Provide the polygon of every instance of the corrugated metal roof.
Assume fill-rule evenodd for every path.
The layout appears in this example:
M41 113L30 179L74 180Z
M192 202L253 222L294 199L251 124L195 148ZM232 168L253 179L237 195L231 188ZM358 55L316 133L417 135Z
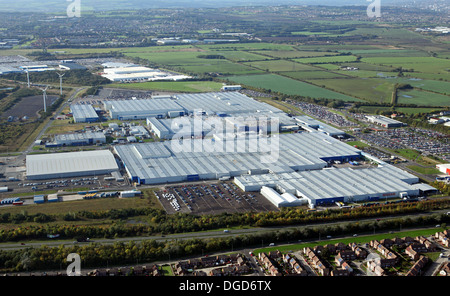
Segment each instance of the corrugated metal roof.
M27 177L41 176L79 172L86 172L104 170L117 170L119 169L112 153L108 150L96 150L94 151L73 152L65 153L55 153L49 154L27 155L26 158L26 171Z

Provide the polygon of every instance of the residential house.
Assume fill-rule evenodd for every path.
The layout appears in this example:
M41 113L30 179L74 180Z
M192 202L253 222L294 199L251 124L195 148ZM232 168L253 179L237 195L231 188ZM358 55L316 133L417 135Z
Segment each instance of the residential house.
M417 261L419 257L419 253L413 249L412 245L409 245L405 250L405 254L407 254L411 259L415 261L416 259Z
M357 256L356 255L354 251L350 250L343 250L339 251L338 255L342 258L347 261L355 260Z
M428 261L428 258L424 256L420 256L419 261L418 259L415 263L407 273L406 276L419 276L421 271Z
M341 267L345 270L348 271L348 272L350 275L353 271L353 269L348 262L344 262Z
M333 269L330 274L332 276L349 276L350 274L347 270L343 269Z
M336 254L336 248L334 244L328 244L324 246L330 253L331 254Z
M450 276L450 262L445 262L447 263L444 263L441 269L440 274L440 275L445 276Z
M201 266L204 268L208 267L212 267L216 265L216 258L214 257L202 257L201 259L200 257Z
M354 251L357 257L357 258L361 259L362 258L366 258L368 253L367 252L366 250L358 246L358 244L354 243L350 243L349 245L352 251Z
M382 276L385 275L385 272L383 268L375 261L368 261L367 264L368 269L373 272L378 276Z
M371 240L369 244L373 249L377 249L379 244L381 243L377 240L372 240L372 242Z
M319 245L313 247L313 251L317 254L319 254L323 251L324 247L325 246Z
M347 245L341 242L335 244L336 252L342 251L347 249Z
M282 257L282 253L278 250L274 251L270 251L268 255L269 257L273 259L277 259Z
M422 243L417 242L415 243L414 243L408 246L409 247L410 247L415 250L415 251L420 253L424 253L428 251L428 248Z
M427 241L423 241L425 242L423 243L427 249L428 252L435 252L436 250L436 245L432 242L428 240L425 240Z
M396 237L392 239L392 241L393 245L397 246L401 248L403 247L405 243L403 239Z
M389 248L393 245L393 241L390 239L382 239L380 242L381 244L387 248Z
M415 240L413 238L409 237L403 237L402 239L405 245L408 245L415 242Z

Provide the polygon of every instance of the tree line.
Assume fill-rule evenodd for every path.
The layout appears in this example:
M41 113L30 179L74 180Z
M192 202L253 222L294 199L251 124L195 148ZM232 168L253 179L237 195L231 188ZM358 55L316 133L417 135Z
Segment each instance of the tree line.
M12 215L6 213L0 216L0 223L8 223L37 222L37 225L20 225L15 228L5 228L0 230L0 242L40 239L46 239L49 234L57 234L63 239L71 239L77 237L102 238L109 238L126 237L193 232L248 225L254 227L286 226L293 225L309 225L317 223L343 221L375 217L380 217L418 213L449 208L450 199L434 199L419 202L388 204L381 203L375 205L358 207L353 209L349 208L311 212L301 208L284 208L278 212L269 211L269 212L224 213L216 215L196 215L179 213L172 215L168 215L162 210L146 208L138 209L117 209L93 212L83 211L71 213L47 215L41 214L28 215L26 212ZM52 224L48 223L62 219L71 222L110 218L113 222L107 225L78 225L74 223L68 224L56 223ZM138 217L147 221L137 224L128 224L125 220L131 217Z
M272 243L278 243L305 240L316 240L329 235L336 236L357 233L372 233L394 229L414 227L421 227L440 224L442 228L446 228L446 224L450 221L450 217L444 214L433 214L433 215L388 219L379 221L357 222L350 222L341 224L322 226L308 226L292 229L272 231L238 236L207 239L168 240L163 242L154 240L144 240L140 242L115 242L111 244L105 244L93 243L82 245L50 247L43 245L38 248L29 248L11 251L0 250L0 269L4 272L13 272L58 269L65 270L68 264L66 260L69 253L76 253L80 255L82 268L119 265L126 264L142 264L150 262L204 255L209 253L227 250L234 250L249 247L262 247Z

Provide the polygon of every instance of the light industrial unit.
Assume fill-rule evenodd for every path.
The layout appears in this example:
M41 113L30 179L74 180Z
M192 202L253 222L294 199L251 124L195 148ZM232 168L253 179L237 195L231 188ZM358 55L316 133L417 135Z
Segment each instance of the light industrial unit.
M101 132L86 132L82 133L65 134L55 135L53 141L45 144L46 147L75 146L90 145L101 144L106 143L106 136Z
M26 157L26 175L27 179L36 180L71 177L108 174L119 169L114 156L109 150L96 150L94 151L88 151L76 152L28 155Z
M96 112L93 106L91 105L82 105L72 104L70 107L73 117L74 121L77 123L91 122L95 122L99 120L98 114Z
M373 115L369 116L366 116L367 120L372 123L382 126L386 128L395 128L402 127L403 125L407 125L402 122L389 118L385 116L379 115Z

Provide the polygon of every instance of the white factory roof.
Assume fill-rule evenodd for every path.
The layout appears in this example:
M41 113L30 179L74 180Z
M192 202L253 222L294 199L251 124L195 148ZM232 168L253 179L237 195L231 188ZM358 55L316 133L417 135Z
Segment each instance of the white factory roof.
M92 105L86 104L88 105L84 105L72 104L70 107L72 113L74 118L77 119L96 118L98 118L98 116L95 110Z
M39 178L48 176L51 177L59 177L59 175L76 174L81 173L86 175L92 172L114 171L119 169L113 154L108 150L97 150L93 151L74 152L62 153L26 155L26 172L27 178Z
M156 114L162 114L166 115L169 111L178 111L183 112L184 110L175 100L171 99L143 99L141 100L128 100L106 101L104 103L105 107L110 113L111 117L115 118L120 117L144 116L148 116L150 117Z
M355 156L359 155L360 151L350 146L333 139L327 142L323 141L327 135L302 133L303 134L283 134L269 138L262 137L248 138L236 138L224 140L204 139L184 140L181 147L178 141L174 140L157 143L150 143L116 146L115 150L123 161L130 177L136 177L147 182L159 183L184 178L188 175L202 175L206 178L214 178L218 175L241 175L251 170L259 170L280 173L296 170L321 169L326 166L326 162L320 158L324 157ZM260 149L258 144L265 148L273 149L273 151Z
M104 73L102 76L112 81L119 81L126 80L130 81L135 80L180 80L190 78L192 77L184 75L178 74L173 74L156 69L146 67L138 66L125 66L123 67L108 67L104 69Z
M105 135L101 132L92 132L88 131L88 132L81 133L65 134L55 135L54 139L56 143L57 142L67 142L83 140L94 139L104 139Z
M312 201L329 199L334 198L350 198L354 197L355 199L372 196L377 196L382 199L385 196L391 196L391 194L401 192L412 192L417 191L421 187L417 184L412 185L402 180L400 176L391 175L387 176L385 170L380 167L375 168L365 168L361 169L343 168L324 169L280 174L250 175L241 176L234 178L237 185L252 191L257 191L266 186L275 187L283 191L292 192L295 187L295 195L304 197Z
M286 114L280 110L268 104L262 103L237 92L215 92L211 93L183 94L174 95L174 98L166 98L134 100L106 101L104 103L105 109L109 111L112 117L117 118L117 116L125 117L132 116L143 116L147 114L151 116L158 113L165 115L171 111L177 112L182 111L192 114L196 114L200 111L204 112L208 115L215 115L217 114L238 116L252 114L259 117L264 116L278 117L285 122L287 121Z
M395 125L402 124L400 125L404 124L401 122L385 116L379 115L369 115L365 117L369 120L369 121L381 124L387 125L392 124L397 124Z
M343 135L346 133L345 132L334 127L328 124L322 122L306 115L298 115L300 116L295 116L294 119L299 122L302 126L302 127L306 127L305 129L309 130L313 131L312 130L307 128L311 128L327 134L331 136L339 135Z
M213 115L217 113L236 114L240 113L259 112L263 111L277 113L284 113L280 110L268 104L259 102L245 95L238 92L210 92L212 93L180 94L176 95L177 102L188 112L192 113L197 110L202 109L209 115Z

